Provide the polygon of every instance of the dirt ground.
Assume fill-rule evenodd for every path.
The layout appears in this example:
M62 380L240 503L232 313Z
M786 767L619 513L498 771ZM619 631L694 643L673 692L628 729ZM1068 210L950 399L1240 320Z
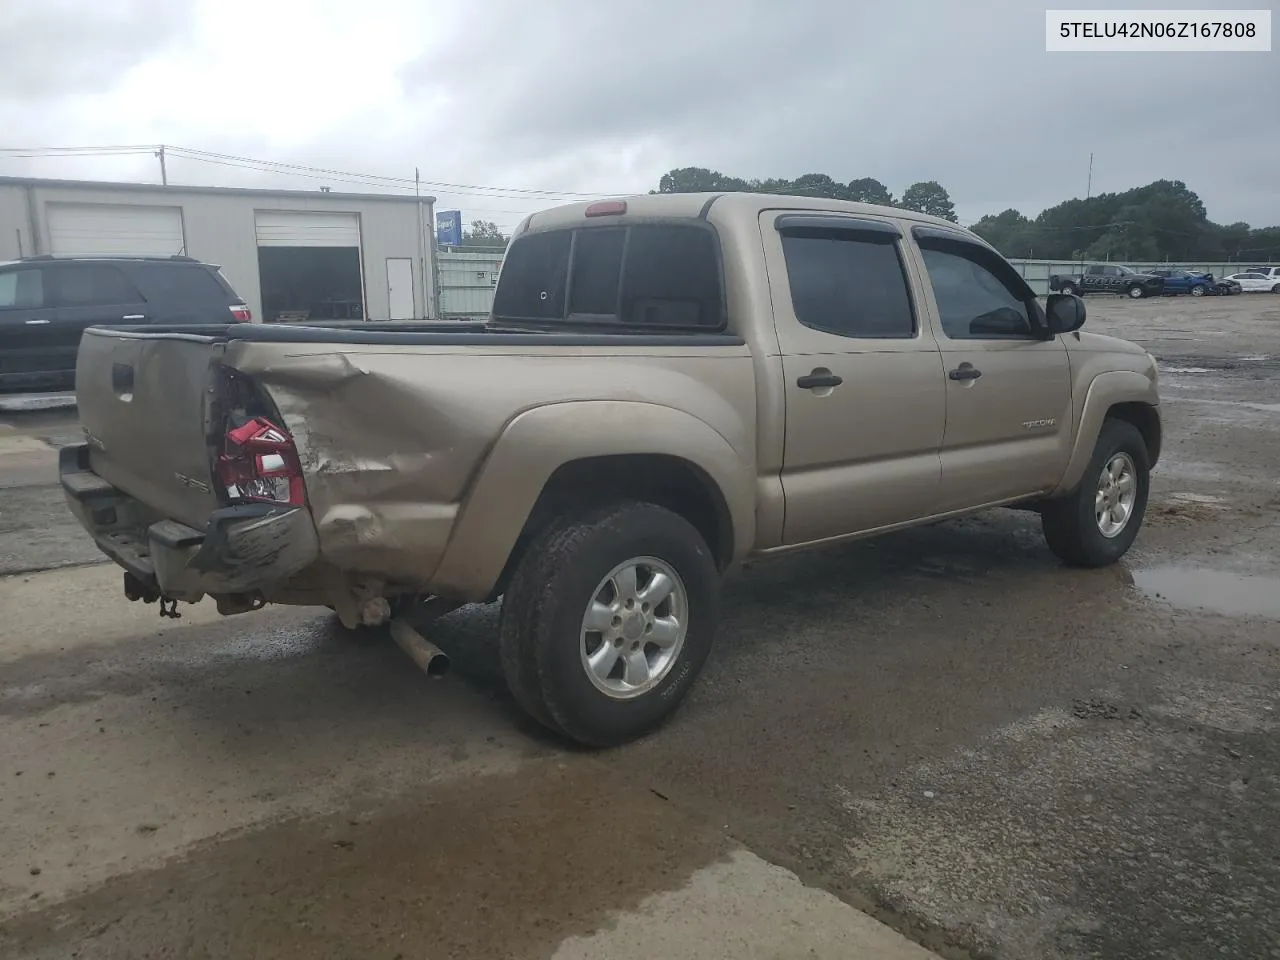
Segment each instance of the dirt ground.
M117 571L99 562L60 502L51 448L75 438L75 421L51 412L7 419L0 445L0 957L889 957L928 956L907 939L947 958L1280 958L1280 413L1280 296L1250 295L1222 299L1088 300L1089 329L1139 341L1160 360L1167 437L1145 529L1125 562L1101 572L1063 569L1045 549L1034 516L1006 511L755 566L730 577L721 641L690 700L672 724L646 741L603 754L567 749L526 723L502 689L494 655L496 609L467 607L440 624L435 639L456 656L450 677L428 682L390 642L352 643L323 611L276 609L224 620L202 603L175 623L120 597Z

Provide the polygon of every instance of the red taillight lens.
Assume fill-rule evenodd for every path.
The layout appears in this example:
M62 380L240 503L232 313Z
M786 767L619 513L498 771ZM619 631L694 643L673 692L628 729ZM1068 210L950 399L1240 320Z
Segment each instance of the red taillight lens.
M266 419L255 418L227 431L217 465L218 477L228 497L233 500L245 500L301 506L305 504L305 490L302 472L296 448L288 433Z
M252 315L251 311L246 305L240 304L236 304L229 307L233 317L233 322L252 322Z

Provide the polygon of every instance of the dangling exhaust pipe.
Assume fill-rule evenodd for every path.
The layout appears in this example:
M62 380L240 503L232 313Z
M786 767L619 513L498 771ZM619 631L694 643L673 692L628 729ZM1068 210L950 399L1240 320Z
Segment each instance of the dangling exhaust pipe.
M427 640L403 618L392 619L390 626L390 634L397 644L407 653L429 678L441 678L447 673L450 663L448 656L436 646Z

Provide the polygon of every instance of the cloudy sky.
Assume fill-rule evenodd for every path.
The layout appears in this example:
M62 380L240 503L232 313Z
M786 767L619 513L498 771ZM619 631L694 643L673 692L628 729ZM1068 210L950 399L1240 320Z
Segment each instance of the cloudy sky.
M415 165L443 207L510 227L526 212L576 195L645 192L672 166L708 166L741 177L789 177L819 171L841 180L874 175L898 194L914 180L937 179L950 191L962 223L1013 206L1028 214L1085 191L1090 151L1094 152L1093 192L1121 190L1160 178L1185 180L1218 222L1280 223L1280 54L1046 54L1043 4L1012 0L963 5L949 0L533 0L4 0L0 76L0 174L156 181L159 162L148 153L49 156L49 148L167 144L206 152L203 160L177 150L168 159L171 182L359 190L412 190L411 182ZM363 175L273 172L234 157ZM1198 0L1196 8L1249 6Z

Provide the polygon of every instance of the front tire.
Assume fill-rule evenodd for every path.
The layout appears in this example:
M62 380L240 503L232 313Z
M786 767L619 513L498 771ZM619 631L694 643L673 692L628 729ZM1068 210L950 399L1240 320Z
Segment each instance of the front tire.
M1146 292L1142 286L1135 284L1127 288L1127 295L1132 299L1141 299L1146 296Z
M1042 527L1048 547L1067 565L1082 567L1100 567L1113 564L1125 555L1135 540L1144 517L1149 494L1150 458L1143 436L1133 425L1119 420L1109 419L1104 422L1083 479L1076 491L1066 498L1047 502L1041 511Z
M1271 293L1276 294L1280 294L1280 282L1271 288Z
M560 519L531 543L517 568L504 598L501 632L502 665L513 696L537 721L577 742L596 747L615 746L638 738L660 726L674 713L694 683L710 651L719 617L720 575L709 547L692 524L665 508L643 503L620 503L583 511Z
M1064 283L1060 285L1058 292L1067 295L1078 295L1078 291L1074 284L1068 283Z
M1190 292L1193 297L1203 297L1207 291L1205 286L1201 285L1196 285L1192 287Z

